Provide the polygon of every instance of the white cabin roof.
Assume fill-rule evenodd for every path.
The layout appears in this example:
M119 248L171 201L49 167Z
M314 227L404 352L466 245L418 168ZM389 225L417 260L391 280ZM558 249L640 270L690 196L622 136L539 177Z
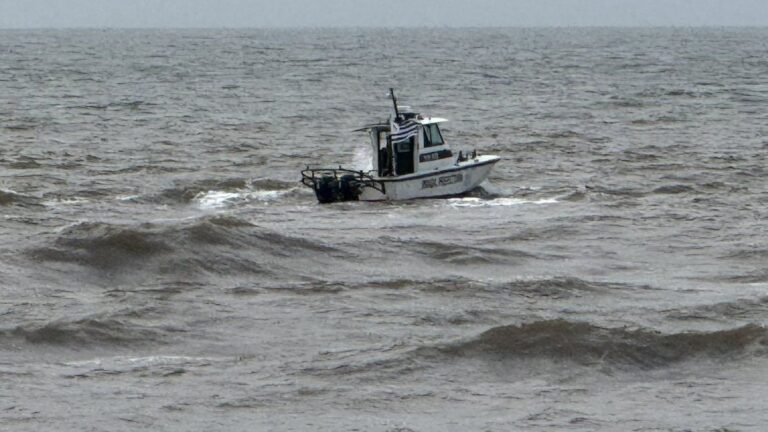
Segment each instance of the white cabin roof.
M428 117L417 120L420 124L424 125L438 123L447 122L448 120L444 118L434 117Z
M447 119L438 117L425 117L413 119L417 122L422 125L426 125L440 123L449 121ZM355 131L362 131L374 129L385 130L389 130L390 126L388 123L383 123L381 124L369 124L362 127L354 130Z

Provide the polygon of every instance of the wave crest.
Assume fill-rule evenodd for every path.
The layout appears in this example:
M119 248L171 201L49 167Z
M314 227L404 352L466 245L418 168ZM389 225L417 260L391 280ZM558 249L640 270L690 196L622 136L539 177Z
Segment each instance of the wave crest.
M137 228L129 228L103 223L84 222L65 229L55 241L53 247L45 247L36 249L31 252L34 257L42 260L72 262L89 265L100 268L114 268L133 260L147 258L173 250L158 233L151 231L149 223Z
M155 342L159 341L159 334L154 330L134 325L115 319L91 318L85 318L74 321L55 321L39 326L19 326L12 330L0 333L7 338L20 338L31 344L64 345L71 347L79 347L95 345L119 345Z
M63 230L51 244L27 251L27 255L37 260L78 264L113 274L122 270L142 270L142 273L132 272L133 277L152 273L193 275L207 272L215 274L248 273L265 273L270 268L274 267L275 257L295 258L316 252L337 252L334 248L313 239L292 236L259 227L247 221L230 216L215 216L168 225L150 224L133 225L127 226L96 222L81 223Z
M581 322L571 322L563 320L548 320L519 325L494 327L471 340L444 347L439 351L456 356L496 356L510 359L519 358L542 357L585 364L604 363L639 367L645 369L665 366L673 363L702 357L717 358L737 356L756 346L764 348L768 343L768 333L764 327L752 324L733 329L711 332L689 332L664 334L646 329L604 328Z
M16 205L29 206L39 204L39 200L35 198L28 196L20 194L11 190L4 189L0 189L0 206L11 206Z

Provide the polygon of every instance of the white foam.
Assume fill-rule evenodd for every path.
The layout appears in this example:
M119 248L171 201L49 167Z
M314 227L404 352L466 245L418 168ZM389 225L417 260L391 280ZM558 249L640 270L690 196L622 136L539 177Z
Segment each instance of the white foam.
M97 372L118 373L129 373L135 371L150 370L157 369L160 371L170 368L178 368L203 367L218 363L232 363L241 360L237 357L199 357L168 355L156 355L158 356L136 357L117 357L97 358L81 361L65 362L60 364L73 369L71 373L78 374Z
M86 204L90 202L88 199L80 197L74 197L70 198L65 198L61 199L59 198L51 200L43 201L42 204L47 207L64 206L75 205Z
M227 207L232 204L243 199L243 194L235 192L213 191L199 192L194 198L193 201L197 202L200 207L214 209Z
M89 222L88 220L82 219L75 222L70 223L54 229L54 231L58 233L63 232L76 227L79 225Z
M453 207L500 207L504 206L533 205L541 205L558 203L559 201L555 198L550 198L535 200L529 200L517 198L505 197L497 198L489 200L473 197L468 197L464 198L454 198L448 200L448 204Z
M290 191L291 190L283 190L279 191L269 190L263 191L253 191L248 193L246 197L250 200L269 201L274 201L278 199Z
M294 188L284 190L239 190L235 192L215 191L200 192L193 199L200 207L208 209L219 209L253 201L268 202L275 201L296 189Z
M131 201L136 200L140 198L140 195L120 195L115 197L115 199L119 201Z

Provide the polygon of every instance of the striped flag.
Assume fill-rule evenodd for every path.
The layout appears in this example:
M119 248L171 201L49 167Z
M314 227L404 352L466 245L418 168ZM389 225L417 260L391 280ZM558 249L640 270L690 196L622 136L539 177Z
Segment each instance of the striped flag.
M418 129L419 123L412 119L404 120L397 119L391 123L391 130L392 128L391 139L392 143L396 143L408 140L411 137L416 135Z

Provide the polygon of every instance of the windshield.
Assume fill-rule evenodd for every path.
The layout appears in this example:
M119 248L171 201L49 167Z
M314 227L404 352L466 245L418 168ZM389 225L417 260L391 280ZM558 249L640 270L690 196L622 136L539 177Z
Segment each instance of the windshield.
M425 142L423 147L429 147L443 145L444 143L443 139L437 124L436 123L432 124L424 125Z

